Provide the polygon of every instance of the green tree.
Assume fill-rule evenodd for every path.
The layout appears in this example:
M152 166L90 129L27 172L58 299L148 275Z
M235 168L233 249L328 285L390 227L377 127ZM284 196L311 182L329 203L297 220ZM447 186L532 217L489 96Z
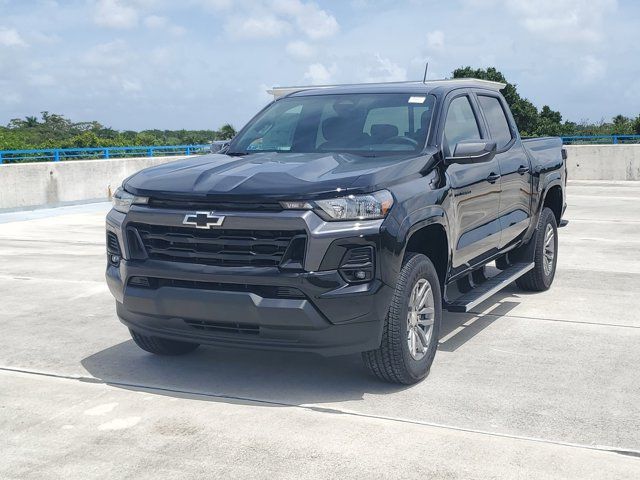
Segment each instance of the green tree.
M223 125L216 133L215 138L217 140L229 140L233 138L236 134L237 133L235 129L232 125L227 123L227 124Z
M506 87L501 91L511 110L517 125L522 135L525 136L535 131L538 123L538 112L536 107L527 99L521 97L517 91L516 85L507 81L503 74L493 67L473 69L471 66L457 68L453 73L453 78L474 78L505 83Z
M546 119L553 123L560 124L562 121L562 117L561 113L557 111L553 111L548 105L544 105L540 112L540 119Z
M33 116L25 116L24 126L28 128L32 128L38 126L39 124L37 117Z
M632 127L634 134L640 135L640 115L638 115L635 119L632 124Z
M633 130L633 123L631 119L623 115L619 114L612 118L612 129L611 133L621 135L632 134Z

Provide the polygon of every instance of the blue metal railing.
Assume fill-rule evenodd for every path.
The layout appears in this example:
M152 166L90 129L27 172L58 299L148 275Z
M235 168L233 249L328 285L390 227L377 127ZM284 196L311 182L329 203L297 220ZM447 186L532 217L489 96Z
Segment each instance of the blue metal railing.
M197 145L158 146L101 147L95 148L38 149L32 150L0 150L0 164L4 163L52 161L56 162L67 160L124 158L135 157L145 157L200 154L210 152L211 144L199 144Z
M211 151L211 144L198 144L196 145L161 146L98 147L88 148L6 150L0 150L0 164L5 163L76 160L85 159L99 159L164 156L179 155L189 155L207 153ZM576 136L562 136L563 144L627 144L640 143L640 135L580 135ZM217 141L213 143L225 143Z
M564 144L629 144L640 143L640 135L579 135L577 136L565 136L561 137Z

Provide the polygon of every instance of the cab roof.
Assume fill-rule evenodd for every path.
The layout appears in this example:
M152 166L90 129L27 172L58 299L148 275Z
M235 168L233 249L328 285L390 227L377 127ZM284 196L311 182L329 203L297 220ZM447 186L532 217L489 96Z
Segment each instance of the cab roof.
M332 94L373 93L432 93L436 90L441 93L460 88L480 88L498 91L505 87L505 83L484 80L472 78L461 78L457 79L430 80L423 82L418 81L374 83L306 86L274 87L266 92L274 95L274 100L288 95L297 96Z

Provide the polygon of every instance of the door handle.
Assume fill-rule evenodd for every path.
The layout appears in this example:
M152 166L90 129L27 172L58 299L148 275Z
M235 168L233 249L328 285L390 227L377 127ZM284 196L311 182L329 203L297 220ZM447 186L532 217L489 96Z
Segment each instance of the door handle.
M492 172L486 179L488 182L493 184L494 183L501 178L501 175L497 174L496 174Z
M528 166L521 165L518 169L517 171L520 175L524 175L524 174L529 172L530 170Z

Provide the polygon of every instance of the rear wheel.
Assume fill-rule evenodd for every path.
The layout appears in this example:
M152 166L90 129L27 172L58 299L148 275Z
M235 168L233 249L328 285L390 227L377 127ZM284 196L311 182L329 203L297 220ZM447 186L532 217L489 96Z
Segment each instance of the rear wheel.
M409 384L416 383L427 376L436 353L442 314L442 303L439 279L432 263L424 254L408 253L403 264L388 313L385 319L381 344L378 349L362 353L364 363L373 374L383 380L394 383Z
M523 290L534 291L544 291L550 288L554 278L556 269L558 246L557 225L555 216L552 210L548 208L544 208L540 216L536 232L524 252L524 258L532 258L535 264L534 268L523 276L516 280L517 285Z
M172 340L159 337L143 335L135 331L130 329L130 333L133 340L139 347L148 352L158 355L182 355L194 351L200 344Z

